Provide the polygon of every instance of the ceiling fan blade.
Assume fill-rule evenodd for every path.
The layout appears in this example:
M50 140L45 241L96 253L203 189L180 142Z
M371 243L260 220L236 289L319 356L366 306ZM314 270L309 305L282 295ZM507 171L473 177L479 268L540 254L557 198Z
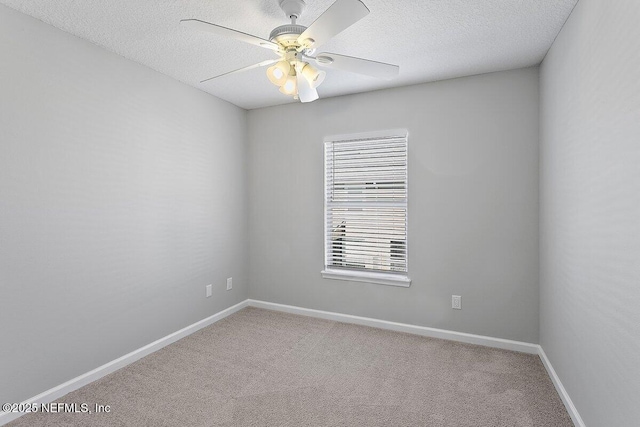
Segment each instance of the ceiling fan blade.
M276 60L268 60L249 66L238 69L222 74L203 80L199 83L204 83L211 80L221 77L242 72L257 68L262 67L273 64L279 61L279 59L274 59Z
M359 0L337 0L314 22L299 36L298 43L307 48L316 48L325 43L333 37L352 25L364 17L369 13L369 9Z
M198 30L210 32L219 35L234 38L241 41L261 47L277 51L280 47L278 45L267 40L255 36L231 29L196 19L184 19L179 22L184 26Z
M342 70L374 77L382 79L389 80L395 77L399 74L399 66L395 65L342 55L331 53L321 53L314 58L317 64L326 68Z
M303 77L301 73L297 73L297 86L299 99L303 103L311 102L319 98L316 88L312 88L304 76Z

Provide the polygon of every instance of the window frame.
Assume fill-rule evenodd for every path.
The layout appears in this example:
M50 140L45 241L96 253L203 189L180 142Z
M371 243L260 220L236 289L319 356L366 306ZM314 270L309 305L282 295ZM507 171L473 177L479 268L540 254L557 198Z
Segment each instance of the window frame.
M409 276L409 261L408 240L409 228L408 224L409 208L408 146L409 140L409 133L407 129L388 129L390 130L333 135L325 137L323 141L323 198L324 221L323 228L324 232L323 241L324 268L321 272L322 277L326 279L341 280L405 287L409 287L411 283ZM327 250L328 246L328 224L327 173L326 144L331 143L358 140L375 140L385 138L404 138L406 142L407 152L406 178L405 182L406 190L406 201L405 232L406 272L390 273L368 270L341 268L331 268L328 264Z

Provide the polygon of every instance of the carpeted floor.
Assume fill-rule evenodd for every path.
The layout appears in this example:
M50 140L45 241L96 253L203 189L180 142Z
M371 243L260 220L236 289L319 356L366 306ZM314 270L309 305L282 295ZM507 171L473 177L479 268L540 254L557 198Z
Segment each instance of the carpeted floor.
M502 427L567 426L573 425L540 360L536 356L252 308L247 308L118 371L61 398L58 402L110 405L111 412L98 414L28 414L8 425L13 426L364 426Z

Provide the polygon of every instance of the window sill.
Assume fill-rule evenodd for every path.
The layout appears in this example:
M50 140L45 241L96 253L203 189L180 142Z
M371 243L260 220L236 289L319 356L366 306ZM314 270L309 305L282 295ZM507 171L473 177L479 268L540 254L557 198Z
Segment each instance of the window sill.
M411 281L408 277L399 275L367 272L355 271L349 271L325 269L321 271L322 277L326 279L341 280L353 281L403 287L410 287Z

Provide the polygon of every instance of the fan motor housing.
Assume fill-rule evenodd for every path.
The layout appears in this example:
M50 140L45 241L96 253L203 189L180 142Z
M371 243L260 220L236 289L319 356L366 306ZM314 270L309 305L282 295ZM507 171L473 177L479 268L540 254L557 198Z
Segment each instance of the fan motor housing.
M301 25L293 24L287 24L275 28L270 35L270 41L281 45L285 47L298 47L298 42L297 42L299 35L303 33L307 28L307 27Z

